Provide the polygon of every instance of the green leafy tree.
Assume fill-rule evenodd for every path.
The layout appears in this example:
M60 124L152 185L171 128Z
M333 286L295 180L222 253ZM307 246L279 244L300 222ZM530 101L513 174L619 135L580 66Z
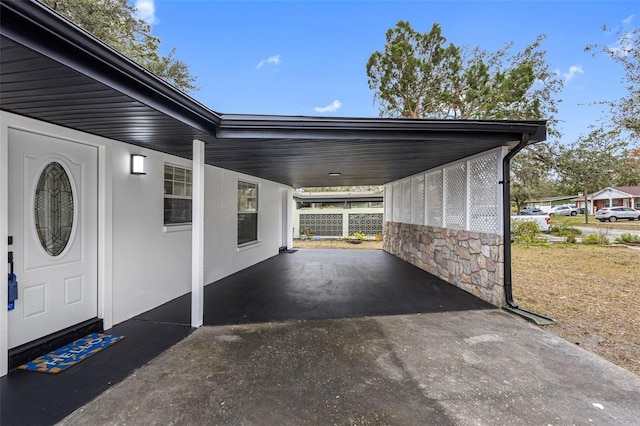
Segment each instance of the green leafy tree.
M640 29L617 30L613 31L603 25L602 30L615 36L618 41L612 46L606 46L598 44L588 45L585 50L594 54L605 54L623 67L624 73L622 81L627 91L627 95L619 99L602 102L610 106L612 122L619 128L629 131L636 139L640 141Z
M640 147L632 150L627 151L625 156L620 161L618 173L615 182L615 186L640 186Z
M58 13L64 16L113 48L180 90L189 93L197 89L194 76L190 74L188 65L175 58L175 49L171 50L168 55L164 56L158 53L161 40L151 34L151 25L143 20L136 17L136 9L126 0L39 0L44 4L48 6Z
M563 187L574 193L581 192L586 196L604 187L613 185L627 151L628 142L620 138L620 130L606 130L599 128L593 130L585 137L581 137L574 143L568 146L558 146L555 168L560 177ZM585 221L588 222L588 212L585 208Z
M494 53L478 48L457 47L452 43L447 44L440 26L436 23L429 32L421 33L414 30L408 22L400 21L386 32L386 43L383 51L376 51L370 56L366 67L369 87L375 92L373 101L379 104L381 116L413 118L458 119L548 119L550 134L557 136L559 132L556 128L557 101L554 96L563 88L563 80L550 70L545 58L546 54L541 45L545 37L541 36L519 53L511 54L513 43L509 43Z
M559 192L557 188L556 183L551 177L552 173L552 161L546 161L553 155L545 144L541 147L534 145L526 148L516 155L511 162L511 200L516 206L518 210L522 209L532 200L546 196L557 194Z

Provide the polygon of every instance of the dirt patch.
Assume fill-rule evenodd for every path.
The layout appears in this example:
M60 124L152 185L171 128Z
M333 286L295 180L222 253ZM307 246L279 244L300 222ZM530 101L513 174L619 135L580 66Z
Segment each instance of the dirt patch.
M514 245L513 250L513 284L514 298L521 307L555 318L559 324L545 328L563 338L639 375L640 371L640 264L640 251L622 247L584 246L576 245L554 245L546 247L530 247Z
M333 249L367 249L371 250L376 249L382 249L382 241L360 241L355 244L348 241L350 240L332 240L324 239L322 240L294 240L293 248L310 248Z

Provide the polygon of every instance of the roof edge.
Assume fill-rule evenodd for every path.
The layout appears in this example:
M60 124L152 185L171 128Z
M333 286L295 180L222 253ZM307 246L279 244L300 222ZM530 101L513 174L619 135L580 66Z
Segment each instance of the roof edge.
M34 0L24 1L12 1L0 0L0 34L24 46L48 57L122 93L144 103L148 106L204 132L213 133L221 118L220 114L208 108L169 84L98 39L72 22L44 5Z
M299 132L304 132L304 137L309 138L309 132L316 131L319 136L326 137L326 132L379 132L384 138L395 132L399 132L405 134L430 132L453 133L457 132L462 133L473 132L521 135L527 133L530 137L530 144L546 140L546 120L525 120L521 121L511 120L444 120L344 117L325 117L303 116L226 114L222 114L217 137L234 138L242 138L275 136L296 138Z

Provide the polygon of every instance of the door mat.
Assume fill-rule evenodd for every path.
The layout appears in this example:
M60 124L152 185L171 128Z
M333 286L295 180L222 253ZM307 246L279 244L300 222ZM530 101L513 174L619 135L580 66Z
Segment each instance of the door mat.
M18 369L56 374L101 351L111 345L123 339L126 336L118 335L111 335L100 333L93 333L24 364L18 367Z

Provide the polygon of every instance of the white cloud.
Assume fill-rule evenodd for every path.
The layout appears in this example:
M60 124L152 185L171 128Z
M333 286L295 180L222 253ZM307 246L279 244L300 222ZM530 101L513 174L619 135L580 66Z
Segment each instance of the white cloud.
M314 110L319 113L331 112L335 112L341 108L342 104L343 103L338 100L334 100L332 103L324 107L315 107Z
M617 40L615 45L607 48L610 52L616 55L623 57L627 56L633 51L634 47L634 33L627 33Z
M578 74L584 74L584 72L581 66L579 65L575 65L570 67L567 73L563 73L562 75L564 79L565 83L571 81Z
M633 19L635 15L633 14L631 15L621 21L625 24L630 24Z
M137 17L143 20L151 25L157 23L157 19L155 15L155 7L154 0L136 0L135 5L137 12Z
M271 65L275 66L279 65L280 61L280 55L273 55L275 56L271 56L266 59L260 60L256 67L258 69L262 68L265 65Z

